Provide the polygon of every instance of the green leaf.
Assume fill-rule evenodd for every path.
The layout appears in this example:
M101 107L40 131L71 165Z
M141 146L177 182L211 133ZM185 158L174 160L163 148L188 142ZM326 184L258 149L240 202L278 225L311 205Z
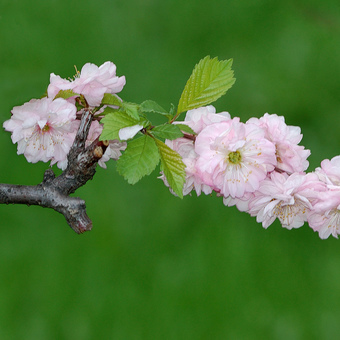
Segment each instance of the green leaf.
M175 125L179 127L181 131L194 135L196 135L196 134L188 125L184 124L177 124Z
M119 130L125 127L132 126L138 124L139 121L132 118L124 112L123 112L118 111L107 114L101 121L104 125L103 130L100 137L100 140L112 140L119 139Z
M159 153L154 139L147 135L142 135L144 136L129 141L126 149L122 156L118 159L117 164L117 169L120 174L127 180L129 184L134 184L138 182L143 176L148 175L155 169L159 162Z
M207 105L215 101L227 92L227 90L234 84L235 80L233 77L233 72L231 69L232 59L219 61L216 57L212 59L208 55L196 65L188 81L187 82L182 94L178 105L177 114Z
M122 104L122 101L116 96L114 94L106 93L105 93L103 97L102 102L101 104L106 105L112 105L119 106L119 108Z
M68 89L66 90L60 90L56 96L55 95L54 99L60 98L67 99L74 96L78 96L80 95L74 92L72 91L74 90Z
M141 119L140 118L138 111L139 105L132 103L127 102L123 102L121 106L124 111L132 118L137 120Z
M163 138L167 139L172 140L182 137L183 137L183 134L178 126L174 124L165 124L161 125L154 127L151 131L153 135L159 138Z
M149 100L145 100L147 101L142 102L140 106L139 111L143 113L155 113L167 116L169 115L169 113L157 103L155 101Z
M170 186L177 195L181 198L183 198L183 187L185 180L186 173L185 172L185 165L182 160L181 156L175 151L173 150L160 140L156 139L155 141L158 147L159 152L161 161L161 170L164 174Z

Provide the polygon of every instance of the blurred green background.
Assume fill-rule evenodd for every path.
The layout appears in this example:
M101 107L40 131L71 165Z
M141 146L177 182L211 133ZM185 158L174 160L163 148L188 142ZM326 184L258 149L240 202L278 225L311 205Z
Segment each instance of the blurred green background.
M182 200L172 196L155 173L134 186L128 185L116 172L114 162L108 164L108 170L99 169L94 179L75 193L86 199L88 212L95 226L91 232L78 236L67 225L62 215L40 207L0 206L0 339L336 339L340 332L340 241L333 238L323 241L308 226L292 231L284 230L277 221L267 230L246 214L225 207L217 197L186 197ZM266 112L284 115L288 124L301 126L304 136L302 144L311 150L310 171L319 166L321 160L340 154L340 8L338 0L238 1L212 0L128 0L120 1L98 0L0 0L0 122L9 119L11 108L39 96L45 91L51 71L64 77L74 76L74 64L80 69L88 61L99 64L109 60L117 64L117 75L126 75L127 83L121 95L125 100L137 102L152 98L168 109L171 102L177 104L181 92L195 64L206 55L217 56L221 59L233 58L236 84L216 105L218 111L227 111L245 121L252 116L260 117ZM17 156L9 134L3 130L0 134L0 182L32 185L41 182L47 164L28 164L23 156Z

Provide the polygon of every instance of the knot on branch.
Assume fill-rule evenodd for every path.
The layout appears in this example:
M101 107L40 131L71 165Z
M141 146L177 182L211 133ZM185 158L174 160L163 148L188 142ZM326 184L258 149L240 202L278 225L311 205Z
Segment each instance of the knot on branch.
M54 179L55 179L55 175L52 169L47 169L44 174L43 183L46 184L51 184Z

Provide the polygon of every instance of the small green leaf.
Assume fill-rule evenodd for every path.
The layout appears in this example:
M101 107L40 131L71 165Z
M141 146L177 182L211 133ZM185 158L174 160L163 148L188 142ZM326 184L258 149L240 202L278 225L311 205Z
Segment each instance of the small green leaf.
M182 137L183 137L183 134L177 124L165 124L154 127L151 131L151 132L155 137L167 139L172 140Z
M104 125L103 130L100 137L100 140L112 140L119 139L119 130L126 127L131 126L138 124L139 121L132 118L124 112L123 112L118 111L107 114L101 121Z
M231 69L232 63L232 59L219 61L216 57L212 59L208 55L196 65L184 89L179 102L177 111L177 115L183 112L210 104L225 94L228 89L234 84L235 80L233 77L233 72Z
M196 135L196 134L189 126L185 124L179 124L181 123L175 125L179 127L181 131L194 135Z
M142 135L144 136L129 141L126 149L122 156L118 159L117 164L117 169L120 174L127 180L129 184L134 184L138 182L143 176L148 175L155 169L159 162L159 153L154 139L147 135Z
M101 104L106 105L110 105L119 106L119 108L122 104L122 102L117 96L113 95L115 94L105 93L103 97L102 102Z
M169 115L169 113L157 103L155 101L149 100L145 100L147 101L142 102L140 106L139 111L143 113L155 113L167 116Z
M132 118L138 120L140 119L138 112L139 105L132 103L127 102L123 102L121 106L124 111Z
M183 198L183 187L185 180L186 175L185 170L186 167L182 160L181 156L177 152L173 150L160 140L156 139L155 141L158 147L159 152L161 161L161 170L164 174L170 186L177 195L181 198Z
M74 90L68 89L66 90L60 90L56 96L55 95L54 99L60 98L67 99L71 97L78 96L80 95L74 92L72 91Z

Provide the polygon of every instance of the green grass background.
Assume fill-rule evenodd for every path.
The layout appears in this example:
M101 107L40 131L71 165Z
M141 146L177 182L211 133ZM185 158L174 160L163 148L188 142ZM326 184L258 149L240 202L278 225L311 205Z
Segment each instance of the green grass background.
M322 241L307 225L297 230L284 230L277 221L267 230L246 214L223 206L221 199L207 196L175 198L157 177L157 172L131 187L118 175L113 162L108 164L108 170L99 169L94 179L75 193L87 200L87 209L94 225L92 232L79 236L68 227L62 215L40 207L0 206L0 339L248 339L337 339L340 332L340 241L332 238ZM176 104L195 63L208 54L222 59L233 58L236 82L232 89L216 103L217 111L228 111L244 121L253 116L260 117L266 112L284 115L288 124L301 126L304 136L302 144L311 150L310 171L319 166L321 160L340 154L340 10L338 0L240 0L236 1L214 0L128 0L120 1L98 0L0 0L0 122L10 119L10 109L40 95L45 91L51 71L66 78L74 74L73 64L80 69L85 62L100 64L108 60L116 62L118 75L126 75L127 83L121 95L125 100L137 102L152 98L166 108L172 103ZM3 130L0 134L0 182L32 185L41 182L47 164L28 164L23 156L17 156L9 134Z

